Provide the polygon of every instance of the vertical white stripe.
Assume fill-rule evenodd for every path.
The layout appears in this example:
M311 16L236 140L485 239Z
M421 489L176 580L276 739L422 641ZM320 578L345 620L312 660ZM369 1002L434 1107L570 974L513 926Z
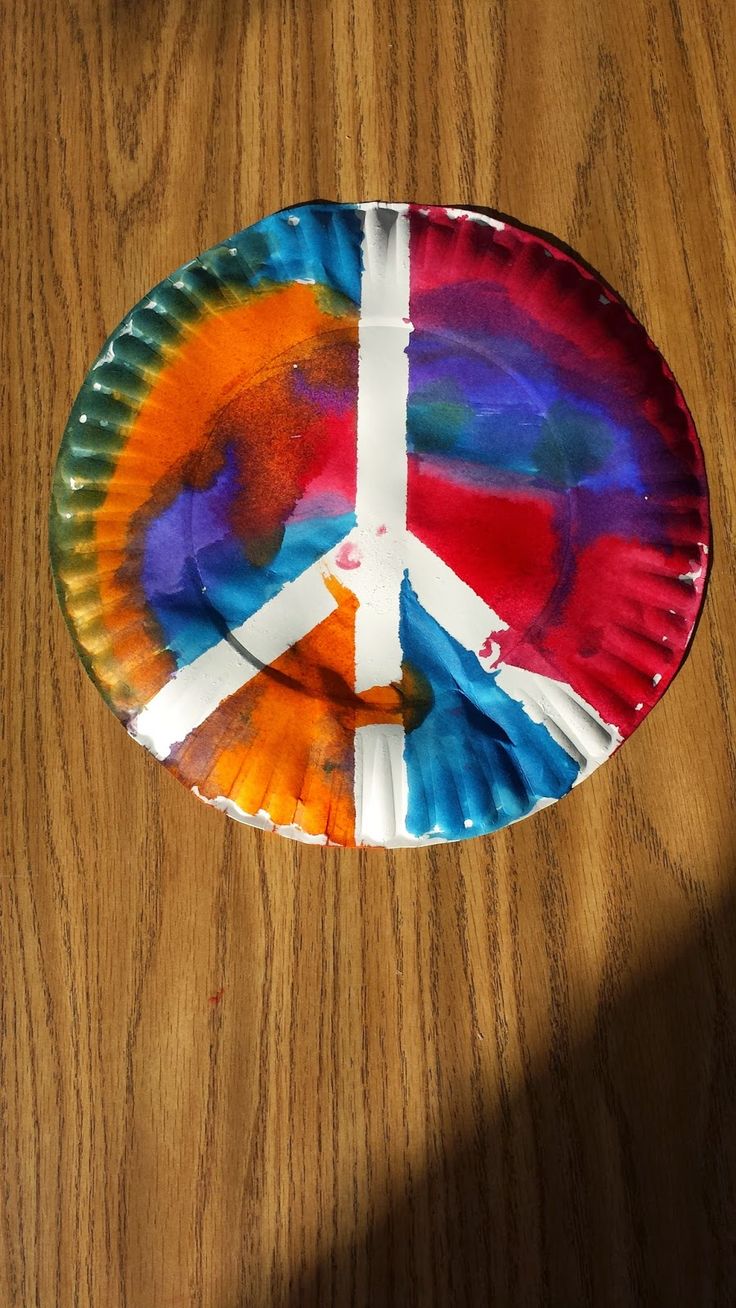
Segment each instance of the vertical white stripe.
M356 809L356 844L385 845L394 841L398 833L404 830L404 818L408 803L408 786L403 756L404 732L402 725L371 724L357 729L355 735L355 781L356 799L360 796L360 810Z
M357 419L357 459L356 530L351 572L346 580L359 601L356 623L356 691L387 685L401 677L402 652L399 637L399 600L405 560L407 478L406 422L408 385L409 301L409 219L405 206L364 206L363 267L361 293Z
M364 222L357 414L357 482L353 564L348 583L358 599L355 633L356 662L355 685L358 692L401 680L402 652L399 633L401 587L405 563L407 483L407 424L409 317L409 220L406 206L367 205L363 207ZM403 749L404 726L375 724L355 730L355 772L356 844L392 844L405 833L408 789Z
M394 847L414 847L442 842L444 838L435 832L415 838L407 833L405 820L408 807L408 780L404 752L404 730L401 724L371 724L357 729L355 733L355 773L356 819L355 841L357 845Z

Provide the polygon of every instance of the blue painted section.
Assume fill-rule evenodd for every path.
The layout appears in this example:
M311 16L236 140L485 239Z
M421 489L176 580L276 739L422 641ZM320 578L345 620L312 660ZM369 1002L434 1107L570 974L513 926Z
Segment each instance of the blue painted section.
M347 535L356 522L354 510L287 522L281 547L268 566L253 566L228 527L228 506L234 491L235 471L232 455L228 455L224 466L210 487L196 492L186 488L148 527L144 543L142 578L147 600L179 668L192 660L257 611L270 598Z
M432 330L414 330L409 348L410 378L408 413L408 440L410 451L448 460L463 481L484 486L535 486L556 491L582 485L603 491L629 489L640 493L644 485L629 430L602 406L572 392L568 383L540 352L509 337L483 332L482 349L475 350L471 332L460 342Z
M531 721L521 705L499 688L495 674L483 671L476 657L454 640L421 606L406 574L402 585L400 631L405 662L430 683L434 701L420 725L406 734L405 751L409 788L408 832L421 837L437 829L447 840L491 831L527 815L540 798L557 799L569 791L578 774L578 765L553 739L544 727ZM465 818L472 820L472 828L465 827Z
M236 285L240 282L252 286L267 283L287 284L293 281L313 282L346 297L356 306L360 301L362 218L360 211L355 206L340 206L327 203L301 206L268 216L185 265L168 280L172 283L183 282L188 289L198 289L206 295L209 287L219 282Z

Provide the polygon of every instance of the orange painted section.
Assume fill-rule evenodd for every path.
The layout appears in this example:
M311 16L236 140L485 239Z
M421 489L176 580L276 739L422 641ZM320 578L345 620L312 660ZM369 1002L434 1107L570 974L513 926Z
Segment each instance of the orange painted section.
M264 809L276 825L297 824L310 835L326 834L334 843L353 844L355 835L354 782L354 735L356 727L373 722L402 722L402 697L399 687L376 688L361 695L354 693L355 659L354 631L357 600L335 577L326 582L338 602L338 609L267 669L222 704L181 746L169 766L184 784L197 787L207 798L227 797L251 815Z
M99 587L103 616L111 633L111 669L119 659L122 666L110 688L114 692L123 672L142 704L163 685L174 670L170 656L162 656L135 570L136 549L130 550L131 539L145 518L157 513L179 493L187 462L201 451L218 410L243 387L264 371L279 367L279 356L337 327L343 339L357 342L357 317L333 318L320 307L317 287L293 284L262 293L252 292L244 304L213 310L194 325L159 373L132 424L109 483L95 538L101 562Z

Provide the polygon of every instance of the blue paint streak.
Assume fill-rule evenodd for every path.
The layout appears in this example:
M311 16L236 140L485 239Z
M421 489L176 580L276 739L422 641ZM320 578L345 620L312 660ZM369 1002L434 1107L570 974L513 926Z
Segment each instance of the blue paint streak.
M218 278L234 284L240 281L251 286L267 283L287 284L293 281L310 281L337 291L358 306L360 300L362 221L362 215L356 207L325 203L299 206L287 211L270 215L192 261ZM187 263L171 280L186 279L193 265Z
M528 814L540 798L557 799L569 791L578 774L578 765L553 739L543 726L532 721L519 703L500 690L495 674L483 671L474 655L462 647L423 609L405 574L401 597L400 635L405 661L423 674L432 687L434 701L422 724L406 734L405 753L409 786L408 832L421 837L437 829L447 840L489 832ZM465 828L465 818L472 819L473 828Z
M536 349L509 336L466 330L461 341L429 329L414 331L409 348L410 380L408 411L408 441L411 452L435 455L467 471L467 478L472 484L536 486L552 490L577 485L641 492L646 491L632 433L604 407L577 393L568 379ZM451 440L445 437L449 412L453 416Z

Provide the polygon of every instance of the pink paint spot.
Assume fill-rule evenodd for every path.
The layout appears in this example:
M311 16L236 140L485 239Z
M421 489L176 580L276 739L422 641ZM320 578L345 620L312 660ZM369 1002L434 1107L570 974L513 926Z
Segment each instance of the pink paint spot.
M377 529L376 533L378 536L385 535L387 531L387 527L386 524L381 524Z
M347 570L352 570L358 568L361 564L361 557L355 546L349 542L345 542L338 551L335 557L336 564L341 568Z
M210 1005L214 1006L219 1004L224 994L224 986L219 991L209 997L209 1001Z
M496 652L495 643L491 635L489 635L481 647L478 652L478 657L487 659L493 657Z

